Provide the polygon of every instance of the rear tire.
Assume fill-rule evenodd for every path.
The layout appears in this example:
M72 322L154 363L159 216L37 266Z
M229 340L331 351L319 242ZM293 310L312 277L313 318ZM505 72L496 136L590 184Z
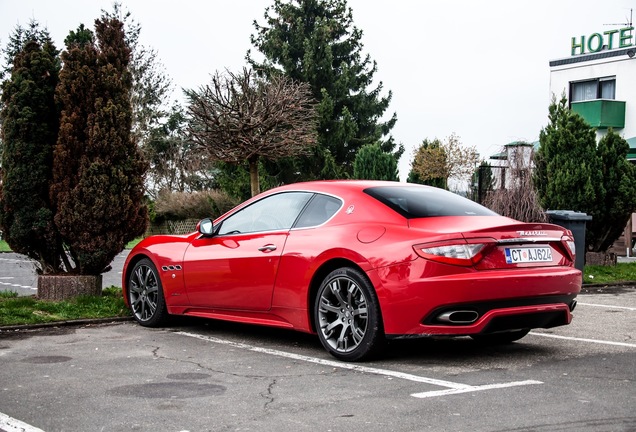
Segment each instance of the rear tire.
M530 329L523 329L514 331L495 333L489 334L485 334L471 335L471 338L481 343L492 345L502 345L511 343L521 339L527 335L530 331Z
M145 258L136 263L129 275L127 282L127 292L128 300L133 316L137 322L143 326L152 327L158 327L167 322L169 316L165 302L162 285L158 272L154 264L149 259Z
M333 271L324 279L318 291L314 305L315 328L322 344L331 355L343 361L358 361L367 360L378 353L385 343L379 304L373 287L364 274L360 270L344 267Z

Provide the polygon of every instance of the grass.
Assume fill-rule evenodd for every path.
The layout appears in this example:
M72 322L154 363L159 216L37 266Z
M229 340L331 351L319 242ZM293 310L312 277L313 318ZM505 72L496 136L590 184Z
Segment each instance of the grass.
M47 323L71 320L122 317L131 315L124 302L121 289L117 287L111 287L103 290L103 296L84 296L66 301L41 301L32 296L20 297L14 292L0 292L0 326Z
M125 249L131 249L135 246L140 242L142 241L144 237L137 237L137 238L131 241L126 244Z
M5 291L0 291L0 327L13 325L36 324L82 319L108 318L129 316L130 312L125 305L120 288L116 287L103 289L101 297L93 296L80 297L67 301L54 302L37 300L34 296L19 297L17 292ZM11 252L11 248L4 240L0 240L0 252ZM126 244L126 249L131 249L144 238L140 237Z
M12 252L11 248L9 246L6 241L2 240L0 240L0 252ZM139 243L143 238L144 237L139 237L135 239L126 244L125 249L131 249Z
M584 284L610 283L631 282L636 281L636 262L632 262L628 263L619 263L615 266L585 266L583 280Z
M11 252L11 249L8 244L4 240L0 240L0 252Z

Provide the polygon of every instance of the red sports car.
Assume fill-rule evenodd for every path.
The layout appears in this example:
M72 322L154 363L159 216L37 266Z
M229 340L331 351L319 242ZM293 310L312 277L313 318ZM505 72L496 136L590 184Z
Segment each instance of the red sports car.
M206 219L199 223L197 232L187 235L163 235L146 238L130 252L123 270L124 296L136 320L143 326L159 326L171 315L185 315L273 326L316 333L327 351L340 360L353 361L366 359L382 350L385 339L448 336L467 336L490 342L505 343L521 339L533 328L549 328L570 323L582 281L581 272L574 268L575 248L571 231L547 223L523 223L501 216L465 198L437 188L405 183L369 181L325 181L286 185L258 195L213 221Z

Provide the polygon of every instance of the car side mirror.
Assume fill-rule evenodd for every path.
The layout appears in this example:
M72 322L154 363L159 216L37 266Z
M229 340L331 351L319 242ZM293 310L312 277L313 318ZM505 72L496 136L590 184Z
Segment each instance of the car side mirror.
M200 221L198 225L198 229L199 233L205 236L212 236L214 233L214 226L212 220L208 219L204 219Z

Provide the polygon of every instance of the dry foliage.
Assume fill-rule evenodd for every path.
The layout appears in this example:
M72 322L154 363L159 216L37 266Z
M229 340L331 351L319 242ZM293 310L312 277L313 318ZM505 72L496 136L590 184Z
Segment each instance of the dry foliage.
M508 149L508 166L506 166L506 184L501 185L499 189L489 192L483 201L485 206L502 215L524 222L548 222L547 215L541 207L532 177L532 171L533 149L526 147ZM525 155L520 152L527 151Z
M224 192L216 190L211 191L191 192L192 193L180 192L161 192L155 204L155 212L160 219L174 220L215 218L233 208L237 203Z

